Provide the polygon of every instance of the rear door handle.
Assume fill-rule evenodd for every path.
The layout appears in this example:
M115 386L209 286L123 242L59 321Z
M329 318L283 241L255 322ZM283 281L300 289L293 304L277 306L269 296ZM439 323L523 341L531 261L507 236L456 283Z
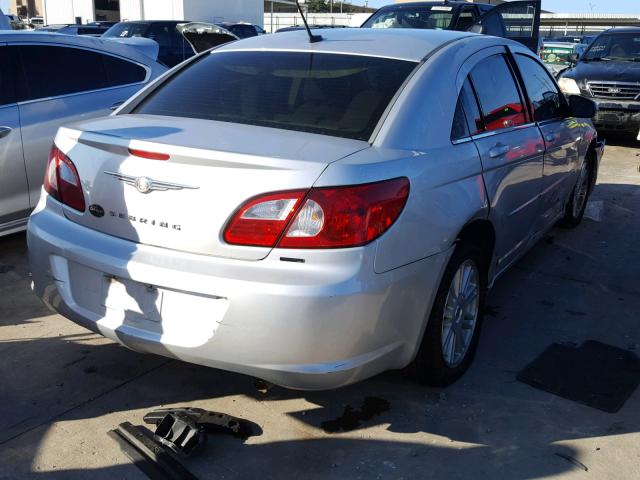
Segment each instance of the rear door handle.
M117 109L125 103L125 101L120 101L111 105L110 109L111 111L115 111Z
M557 135L554 133L548 133L550 134L546 134L545 137L544 136L546 142L552 142L556 140L557 139Z
M499 143L493 147L489 150L489 155L491 158L495 158L500 157L506 155L510 150L510 146Z
M9 135L13 130L11 127L3 126L1 127L0 128L0 139L5 137Z

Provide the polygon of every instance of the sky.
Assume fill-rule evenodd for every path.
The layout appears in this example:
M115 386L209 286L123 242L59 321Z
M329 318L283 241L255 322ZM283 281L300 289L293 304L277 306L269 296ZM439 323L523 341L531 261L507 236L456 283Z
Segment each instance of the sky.
M544 10L560 13L627 13L640 15L640 0L542 0L542 6ZM369 0L369 6L374 7L378 7L392 3L394 0ZM353 0L349 3L358 4L362 4L364 0Z

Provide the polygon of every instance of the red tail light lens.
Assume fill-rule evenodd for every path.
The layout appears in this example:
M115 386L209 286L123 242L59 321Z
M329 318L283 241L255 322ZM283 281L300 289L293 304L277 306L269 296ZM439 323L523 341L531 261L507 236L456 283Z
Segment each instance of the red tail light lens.
M409 182L406 177L392 180L362 185L343 187L315 188L308 191L279 192L257 197L243 205L229 223L224 234L225 241L232 244L289 248L344 248L364 245L376 239L391 227L403 210L409 194Z
M44 187L46 192L53 197L64 204L81 212L85 212L85 205L84 196L79 176L75 167L69 158L65 155L54 145L51 151L44 180Z
M312 189L285 235L277 245L282 248L344 248L364 245L376 239L390 228L403 210L409 193L409 182L407 178L400 178L392 180L356 186L333 188L322 188Z
M229 223L224 233L224 238L226 242L231 244L251 246L273 247L290 221L295 212L297 207L306 194L308 190L282 192L263 195L250 200L239 209Z

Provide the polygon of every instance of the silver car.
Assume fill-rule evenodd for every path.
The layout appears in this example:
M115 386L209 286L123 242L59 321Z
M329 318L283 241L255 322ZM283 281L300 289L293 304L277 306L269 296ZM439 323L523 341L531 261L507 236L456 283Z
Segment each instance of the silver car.
M411 364L417 379L442 386L459 378L473 359L480 330L485 293L495 280L557 222L573 227L581 221L603 149L589 119L596 111L589 99L563 96L540 60L528 48L507 39L450 31L337 29L322 31L323 41L310 43L304 30L243 40L200 54L130 101L111 117L60 129L52 151L42 198L29 222L28 240L35 292L62 315L129 348L259 377L288 388L330 389Z
M112 41L35 32L1 32L0 37L0 158L0 236L25 229L30 212L38 201L52 140L61 125L108 114L153 79L168 70L137 48Z

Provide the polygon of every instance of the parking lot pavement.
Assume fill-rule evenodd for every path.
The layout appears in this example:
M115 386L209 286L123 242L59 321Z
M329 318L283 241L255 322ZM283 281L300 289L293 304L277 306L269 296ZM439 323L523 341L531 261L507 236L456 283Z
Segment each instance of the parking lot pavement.
M564 478L640 478L640 392L636 392L616 415L601 412L532 388L515 380L515 374L553 342L581 343L590 338L640 353L640 289L638 259L640 252L640 151L634 142L612 139L603 161L598 184L589 207L589 216L576 231L555 230L497 283L490 296L485 325L475 364L462 380L448 389L430 389L410 383L401 372L391 372L341 390L315 393L288 391L277 387L262 394L247 377L128 351L48 311L31 293L24 234L0 239L0 478L132 478L145 478L105 433L125 420L142 425L142 415L157 406L190 405L247 418L261 426L262 434L245 440L212 434L204 453L184 463L200 478L371 478L524 479L556 476Z

